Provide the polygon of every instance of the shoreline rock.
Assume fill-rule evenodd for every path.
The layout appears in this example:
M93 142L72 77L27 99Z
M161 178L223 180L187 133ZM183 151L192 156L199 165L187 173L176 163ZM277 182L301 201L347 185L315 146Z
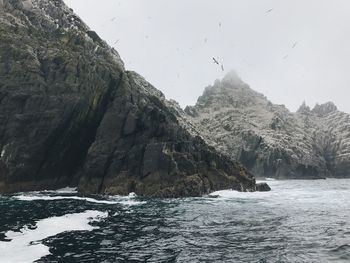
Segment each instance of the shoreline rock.
M266 183L257 183L256 186L256 191L263 192L271 191L271 187Z

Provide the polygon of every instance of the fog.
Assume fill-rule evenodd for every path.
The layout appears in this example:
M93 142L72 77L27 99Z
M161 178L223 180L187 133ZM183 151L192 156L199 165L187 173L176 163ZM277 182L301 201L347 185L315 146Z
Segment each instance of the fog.
M294 112L304 100L312 107L317 102L333 101L342 111L350 112L349 96L350 76L350 2L346 0L178 0L64 0L86 23L120 53L127 69L137 71L169 98L175 99L183 106L194 104L204 88L232 69L236 70L243 80L256 90L265 94L273 103L284 104ZM213 58L217 60L219 64L214 63Z

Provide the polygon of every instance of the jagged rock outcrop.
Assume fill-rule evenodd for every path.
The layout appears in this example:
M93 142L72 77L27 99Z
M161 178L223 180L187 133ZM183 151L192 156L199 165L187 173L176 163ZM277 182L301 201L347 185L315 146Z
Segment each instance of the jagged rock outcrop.
M316 104L314 108L313 107L312 112L316 115L320 117L324 117L334 112L337 112L338 110L336 106L333 102L326 102L328 103L320 104Z
M241 190L248 190L255 189L252 179L239 164L232 161L227 157L219 154L212 148L208 147L200 137L194 137L181 125L176 117L166 105L166 101L163 95L155 89L140 76L132 72L128 72L122 80L121 87L116 91L115 98L106 112L97 131L97 135L94 142L90 148L81 173L80 189L89 193L126 194L130 192L134 192L149 196L165 196L169 197L186 196L196 196L229 186Z
M166 197L197 196L221 189L232 188L242 191L257 191L254 177L238 163L219 153L187 128L186 120L176 113L162 94L136 73L125 70L119 55L92 31L60 0L1 0L0 7L0 192L9 192L60 188L67 185L77 186L82 194L127 194L133 191L140 195Z
M238 160L257 176L265 177L286 178L298 178L311 179L329 177L349 177L350 153L350 129L349 114L338 111L336 106L332 103L317 105L312 110L304 103L296 113L289 112L283 105L274 105L261 94L253 90L239 78L235 72L231 72L221 81L217 80L213 86L207 87L195 106L186 108L183 118L187 118L197 130L198 134L218 150Z
M299 112L296 113L297 117L302 121L304 129L308 132L312 133L318 146L319 154L323 157L329 177L349 178L350 164L350 114L339 111L332 101L319 105L317 104L311 111Z

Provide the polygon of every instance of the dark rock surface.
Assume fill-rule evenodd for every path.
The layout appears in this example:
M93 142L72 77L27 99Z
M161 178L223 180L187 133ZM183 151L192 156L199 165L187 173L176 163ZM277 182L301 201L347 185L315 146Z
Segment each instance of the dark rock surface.
M329 102L321 105L317 105L312 110L304 103L296 113L291 113L282 105L274 105L263 95L253 90L238 77L236 73L231 72L221 81L217 80L213 86L207 87L195 106L186 108L183 118L187 118L197 130L198 135L202 136L207 142L221 152L239 161L255 175L259 177L272 177L280 179L322 179L326 177L350 177L350 115L339 111L333 103Z
M60 0L2 0L0 6L0 192L9 192L60 188L68 185L79 186L79 192L86 194L127 194L132 191L139 195L165 197L198 196L217 190L231 188L243 191L256 191L255 179L245 168L210 147L200 137L193 135L170 107L161 92L157 90L136 73L126 71L117 52L111 48L92 31Z
M259 183L257 184L256 185L256 191L264 192L268 191L272 191L271 190L270 186L266 183Z

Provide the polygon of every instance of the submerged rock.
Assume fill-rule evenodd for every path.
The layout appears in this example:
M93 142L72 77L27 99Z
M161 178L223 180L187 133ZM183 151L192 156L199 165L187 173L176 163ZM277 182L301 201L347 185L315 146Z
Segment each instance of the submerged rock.
M81 194L127 194L132 191L139 195L165 197L198 196L222 189L232 188L242 191L254 191L256 187L254 178L243 166L217 151L189 129L191 125L175 111L161 93L135 72L126 71L118 53L111 48L92 31L60 0L3 0L0 12L0 192L9 192L60 188L69 185L78 187Z
M256 191L264 192L268 191L272 191L271 190L270 186L266 183L257 183L256 186Z

